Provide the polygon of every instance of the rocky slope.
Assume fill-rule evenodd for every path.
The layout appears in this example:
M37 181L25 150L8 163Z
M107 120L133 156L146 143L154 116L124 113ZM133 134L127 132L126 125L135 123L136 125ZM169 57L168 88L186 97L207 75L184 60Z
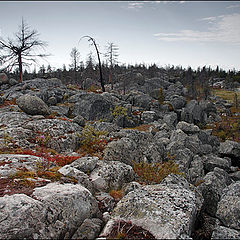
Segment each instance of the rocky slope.
M240 143L230 141L220 142L217 137L213 136L211 130L203 130L198 127L207 123L212 123L220 119L219 109L228 111L229 106L222 100L214 99L206 101L186 100L187 91L180 82L174 81L169 82L159 78L141 79L134 85L130 86L131 92L125 96L113 92L95 93L64 86L59 79L34 79L19 83L6 79L1 82L0 111L0 210L0 238L7 239L17 238L50 239L84 239L127 237L133 238L180 239L240 239ZM159 101L160 87L164 94L165 102ZM166 173L150 166L165 166Z

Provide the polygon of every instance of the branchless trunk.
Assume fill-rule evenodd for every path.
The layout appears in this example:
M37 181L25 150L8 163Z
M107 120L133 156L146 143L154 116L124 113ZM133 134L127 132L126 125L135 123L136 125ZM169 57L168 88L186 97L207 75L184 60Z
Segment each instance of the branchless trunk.
M19 68L20 78L20 82L22 82L23 81L22 76L22 57L20 52L18 55L18 62Z

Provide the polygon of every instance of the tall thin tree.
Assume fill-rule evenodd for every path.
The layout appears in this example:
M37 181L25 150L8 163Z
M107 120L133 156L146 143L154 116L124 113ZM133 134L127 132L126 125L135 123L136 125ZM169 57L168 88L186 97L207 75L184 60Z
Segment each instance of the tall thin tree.
M99 66L100 84L101 82L102 91L105 92L104 82L103 77L101 65L101 63L99 51L97 47L97 45L95 39L90 36L86 35L86 36L81 37L79 41L84 38L88 38L88 41L92 42L92 43L94 46L97 54Z
M109 70L109 81L111 84L111 89L113 89L113 68L116 63L117 65L117 57L119 56L118 51L119 50L118 46L111 42L109 43L108 43L107 47L107 51L105 55L106 58L110 65Z
M73 48L72 49L72 50L70 54L71 60L71 64L69 65L72 70L73 70L74 76L74 82L77 83L77 71L79 66L79 62L80 54L76 47L75 47Z
M46 42L39 40L39 33L35 30L30 30L30 27L25 23L22 18L22 22L19 28L19 32L15 33L13 39L9 38L6 40L0 37L0 55L2 65L4 66L2 70L7 69L11 71L13 67L18 66L20 78L20 83L22 80L23 66L29 66L31 62L37 63L37 58L39 57L43 58L49 56L49 54L37 53L40 49L43 50L47 46Z

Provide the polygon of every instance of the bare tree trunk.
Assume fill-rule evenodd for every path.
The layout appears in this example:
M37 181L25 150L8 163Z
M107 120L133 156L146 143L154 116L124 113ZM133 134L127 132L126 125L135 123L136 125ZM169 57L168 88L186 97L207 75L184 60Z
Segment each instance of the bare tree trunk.
M111 82L111 88L113 91L113 84L112 71L112 66L110 66L109 79L110 84Z
M22 76L22 60L21 53L19 53L18 56L18 63L19 67L20 79L20 83L23 81Z

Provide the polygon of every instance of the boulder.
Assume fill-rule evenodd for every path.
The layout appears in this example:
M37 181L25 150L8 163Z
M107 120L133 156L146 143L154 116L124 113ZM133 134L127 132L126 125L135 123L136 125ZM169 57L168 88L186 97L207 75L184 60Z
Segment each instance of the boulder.
M99 215L98 205L96 200L88 190L79 184L74 185L72 184L65 184L51 183L43 187L35 188L32 196L42 202L45 207L47 211L46 216L46 227L44 233L39 238L55 238L53 239L62 238L71 238L84 221L86 219L90 219L94 217Z
M76 96L72 96L68 101L70 102L74 102L75 103L73 107L72 114L74 116L80 115L87 120L101 120L99 119L110 121L114 118L113 117L112 112L114 108L113 104L109 101L108 102L107 98L99 94L91 93L86 93L82 94L77 94Z
M201 192L203 196L204 199L203 208L204 211L211 216L215 217L216 212L218 203L223 192L223 189L228 186L231 182L230 178L226 172L222 169L221 169L215 166L214 171L207 173L203 179L202 183L197 187Z
M18 84L19 83L16 79L12 78L9 79L9 84L12 86Z
M71 239L96 239L100 232L102 223L103 223L101 219L97 218L94 218L90 219L85 219L81 226L80 226L74 234Z
M182 121L178 123L176 127L176 129L180 129L187 134L194 134L199 132L200 131L199 127L193 124L188 123L183 121Z
M50 113L50 111L48 107L39 97L26 94L22 96L17 99L17 105L26 113L30 115L49 115Z
M207 114L202 107L203 106L200 106L196 100L191 100L191 101L187 103L186 107L182 110L181 115L181 120L187 122L196 124L200 123L205 124L207 120Z
M218 203L216 216L220 219L224 226L235 229L239 231L240 229L240 181L236 181L238 182L233 183L225 188L224 189L219 203Z
M174 110L181 109L184 107L185 107L185 106L187 102L185 98L186 97L175 95L171 96L171 97L169 101L172 106L173 106Z
M107 192L111 190L117 190L121 189L124 183L127 183L133 181L135 175L133 170L131 166L125 164L117 161L99 161L97 164L96 168L91 172L90 177L95 188L100 191L104 191Z
M143 111L142 115L142 119L144 123L150 123L155 121L156 119L157 121L157 117L155 112L153 111Z
M190 166L188 170L188 174L190 183L198 185L199 184L203 181L204 173L204 167L203 160L200 156L196 155L193 158L193 159L190 164Z
M220 143L219 153L223 156L227 156L231 157L240 158L240 143L228 140L227 140L224 142ZM238 166L240 166L240 162L238 160Z
M75 151L78 147L78 138L76 133L81 133L82 129L78 124L72 122L59 119L42 119L38 120L34 120L30 122L27 123L24 127L25 129L29 129L35 133L40 132L44 133L49 136L48 142L46 143L47 147L51 148L57 151L58 152Z
M98 161L100 161L98 157L82 157L78 159L71 163L69 166L73 167L87 174L88 174L92 171L94 170L94 169L97 165Z
M211 238L211 240L227 239L226 240L230 239L234 240L232 239L240 239L240 231L233 229L218 225L214 228Z
M170 126L176 126L177 122L177 113L173 112L168 113L164 114L163 121Z
M213 171L215 167L221 168L225 170L226 171L230 171L231 161L227 160L228 159L218 157L214 155L210 154L203 157L204 165L205 170L208 172Z
M0 206L1 210L0 217L1 224L0 239L35 239L40 236L43 237L40 232L44 229L46 222L47 212L44 203L43 203L24 194L15 194L10 196L6 195L0 198Z
M0 73L0 85L7 84L9 82L8 77L5 73Z
M6 195L0 199L1 213L0 215L1 219L1 227L0 238L3 239L65 239L70 239L80 226L81 226L85 219L91 219L95 216L99 216L99 211L97 201L88 190L79 184L75 185L71 184L50 183L43 187L35 188L32 197L27 196L24 194L15 194L10 196Z
M190 186L183 177L175 176L169 176L165 183L154 185L148 185L131 191L118 202L116 207L112 213L111 217L100 236L103 237L108 235L114 223L120 220L129 221L134 225L139 226L148 231L157 239L171 239L190 238L197 214L201 207L202 199L196 192L192 191Z
M89 176L83 172L69 165L65 165L65 166L59 169L58 172L65 176L71 177L76 179L78 182L80 184L86 188L92 193L94 192L94 190L92 182L89 180Z

